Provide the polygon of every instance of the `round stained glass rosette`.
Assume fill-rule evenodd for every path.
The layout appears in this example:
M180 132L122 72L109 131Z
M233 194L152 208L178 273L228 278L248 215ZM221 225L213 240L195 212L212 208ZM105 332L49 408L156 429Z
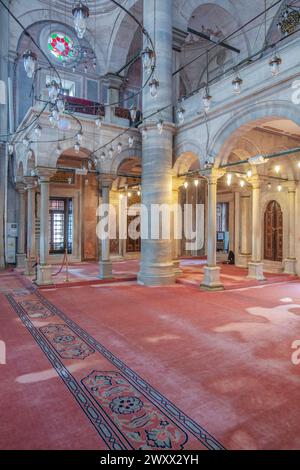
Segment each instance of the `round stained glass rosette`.
M52 55L54 55L58 60L65 61L74 59L73 41L66 35L61 33L52 33L48 40L48 48Z

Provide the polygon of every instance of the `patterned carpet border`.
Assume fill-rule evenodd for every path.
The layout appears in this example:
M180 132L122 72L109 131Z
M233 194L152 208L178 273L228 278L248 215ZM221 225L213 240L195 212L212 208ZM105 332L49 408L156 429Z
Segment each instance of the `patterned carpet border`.
M142 378L104 346L96 340L72 320L63 312L43 296L39 290L22 277L18 275L19 280L23 285L37 296L43 305L47 307L52 313L60 318L80 337L84 340L110 362L114 366L121 371L129 382L144 394L148 395L163 413L169 413L174 419L180 423L182 427L193 435L209 450L225 450L221 443L216 439L207 431L190 417L185 414L163 395ZM48 344L44 339L41 340L39 332L31 333L35 328L26 315L15 301L11 295L5 295L32 335L39 338L38 344L42 344L46 346L46 350L50 351ZM80 387L72 375L68 372L55 354L51 350L51 355L55 357L60 366L66 372L68 377L72 377L77 387ZM65 381L65 372L62 376L59 372L60 377ZM42 348L48 358L48 353ZM82 406L79 399L79 404ZM73 393L69 386L68 387Z

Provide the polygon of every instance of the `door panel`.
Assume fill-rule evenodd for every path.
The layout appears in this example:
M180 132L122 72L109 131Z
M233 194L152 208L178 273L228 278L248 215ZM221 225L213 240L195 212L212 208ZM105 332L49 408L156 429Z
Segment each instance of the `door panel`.
M268 205L265 213L264 220L264 257L266 260L277 261L282 261L283 255L283 216L280 205L275 201L271 201Z

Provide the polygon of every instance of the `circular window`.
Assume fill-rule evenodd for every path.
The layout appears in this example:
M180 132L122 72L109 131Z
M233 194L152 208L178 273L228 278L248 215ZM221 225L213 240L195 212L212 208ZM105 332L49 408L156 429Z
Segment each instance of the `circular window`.
M75 53L73 41L65 34L61 33L52 33L48 40L48 48L52 55L57 59L61 61L72 60L75 58Z

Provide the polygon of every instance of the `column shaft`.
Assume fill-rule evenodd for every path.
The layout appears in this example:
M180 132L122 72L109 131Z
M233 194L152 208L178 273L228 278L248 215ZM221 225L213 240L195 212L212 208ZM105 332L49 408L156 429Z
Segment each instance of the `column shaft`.
M151 217L151 209L155 205L159 206L164 205L171 209L172 197L172 151L173 139L172 108L169 106L172 100L172 0L159 1L144 0L144 25L154 41L157 57L155 77L160 82L157 101L151 97L149 87L145 87L143 95L143 115L148 115L167 105L167 109L163 111L158 119L164 119L164 129L160 135L155 124L148 125L148 138L143 141L142 197L142 205L148 210L142 212L142 229L144 236L142 240L140 273L138 279L141 284L148 285L167 285L175 282L175 272L172 257L172 238L162 237L162 223L167 232L169 230L170 218L161 216L160 224L159 237L152 237L151 228L154 221ZM146 237L144 229L148 226L148 237ZM148 78L148 74L144 74L144 82Z
M41 189L40 208L40 265L47 265L47 260L49 253L49 179L43 179L42 177L40 184Z
M262 239L262 226L260 214L261 192L260 182L258 180L254 179L252 183L252 257L251 262L248 263L248 278L262 281L266 279L263 274L263 266L261 253Z
M35 256L35 192L34 188L29 187L27 193L28 197L27 202L27 252L30 253L30 256L33 257Z
M288 228L289 232L288 245L288 258L284 262L284 272L288 274L296 274L296 250L295 252L296 244L296 222L295 224L296 218L296 188L295 183L290 184L292 185L288 189L288 205L289 209L288 220L289 227Z
M112 272L112 263L110 257L110 239L109 234L110 214L108 210L107 216L108 227L108 232L104 233L104 231L98 235L102 236L101 237L101 251L99 265L99 275L100 279L109 279L113 277ZM104 179L100 179L101 183L102 195L102 204L108 209L110 202L110 191L112 183L112 179Z

